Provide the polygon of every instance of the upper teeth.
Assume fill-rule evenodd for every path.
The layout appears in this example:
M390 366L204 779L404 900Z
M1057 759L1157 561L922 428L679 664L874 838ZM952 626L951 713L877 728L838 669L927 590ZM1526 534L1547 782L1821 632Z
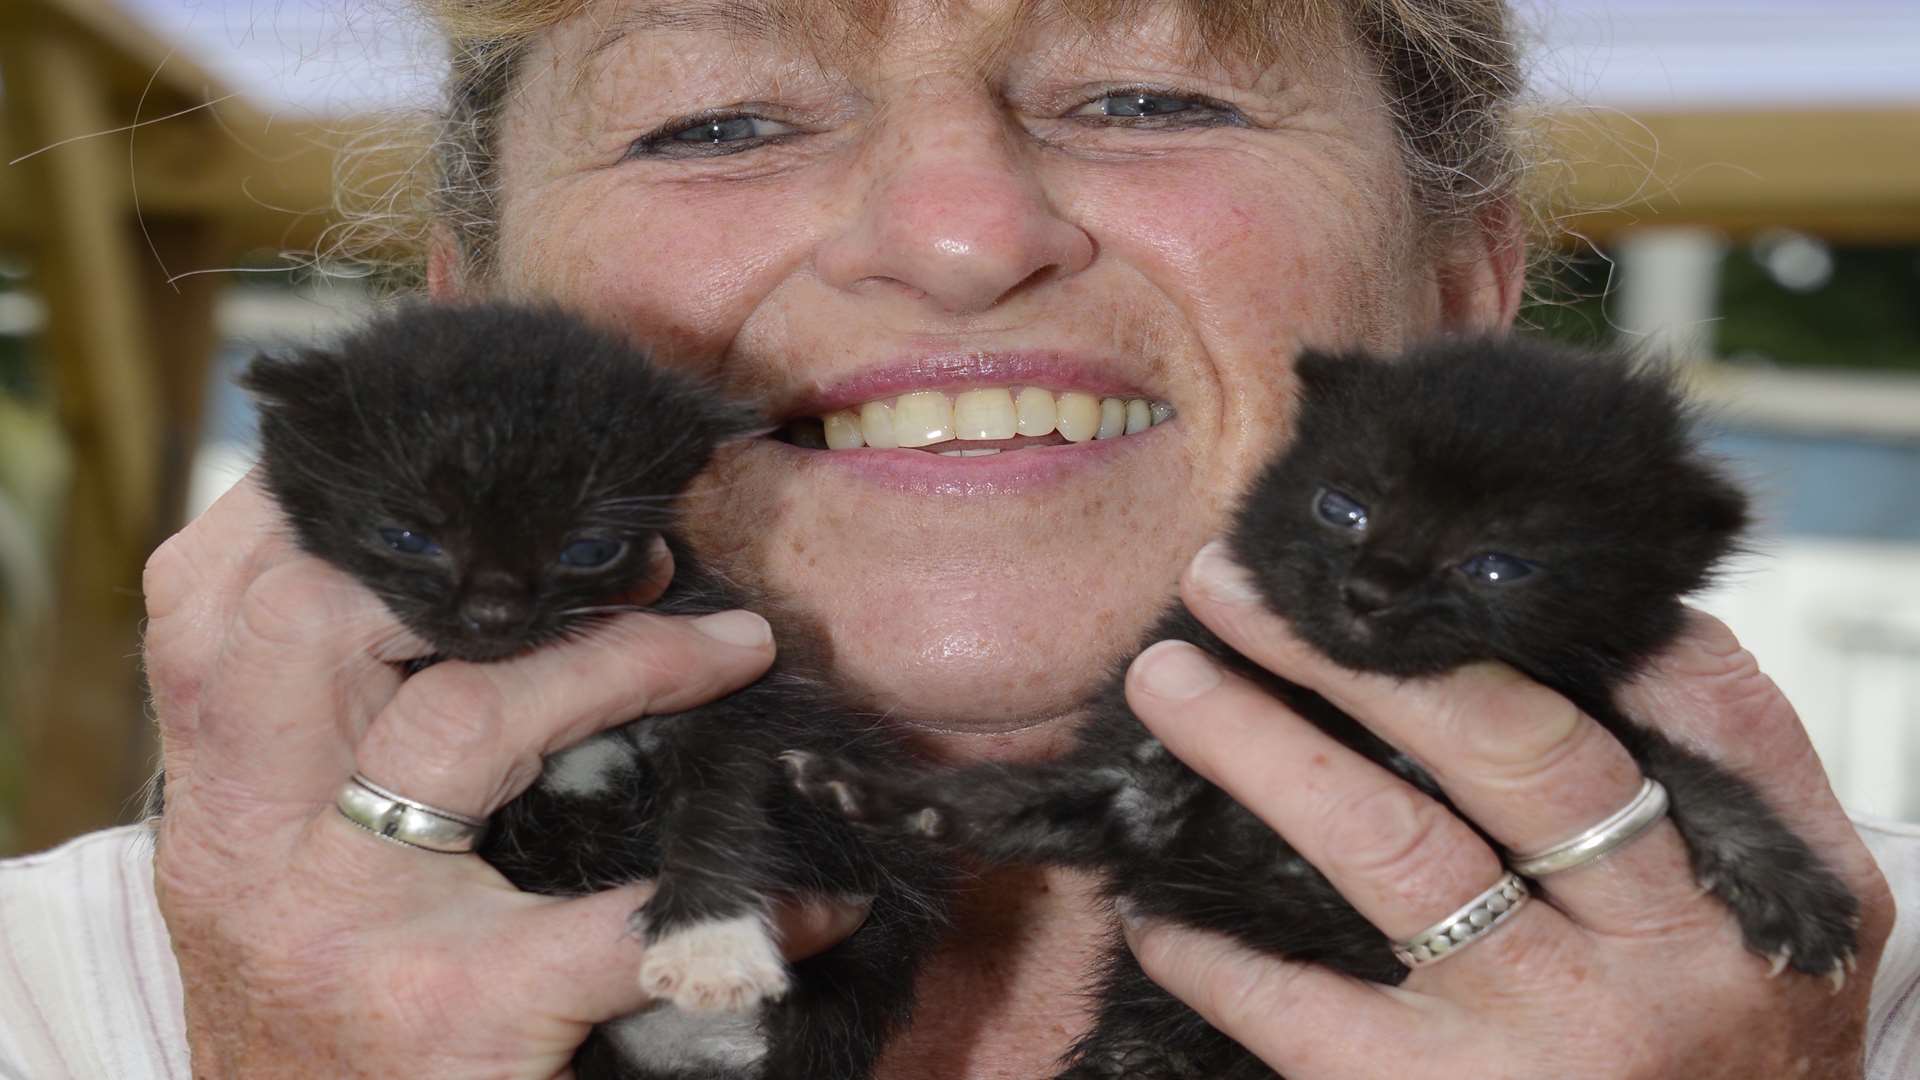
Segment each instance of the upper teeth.
M974 389L951 395L937 391L920 391L831 413L821 418L829 449L922 447L954 440L985 441L1059 433L1071 443L1129 435L1164 422L1174 415L1171 404L1140 399L1102 398L1079 392L1054 393L1037 387Z

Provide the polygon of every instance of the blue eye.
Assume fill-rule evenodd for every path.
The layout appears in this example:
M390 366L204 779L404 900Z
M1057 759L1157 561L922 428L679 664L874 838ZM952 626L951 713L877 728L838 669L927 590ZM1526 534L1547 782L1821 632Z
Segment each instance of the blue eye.
M430 556L440 554L442 548L425 534L406 529L394 527L382 527L378 531L385 542L395 551L408 555Z
M560 553L559 562L565 566L581 569L591 569L607 565L624 552L626 545L623 541L598 538L586 538L573 541Z
M1244 119L1232 106L1200 96L1150 88L1114 90L1090 101L1069 115L1097 120L1144 121L1148 123L1122 126L1169 127L1232 125L1244 124Z
M1114 117L1149 117L1170 115L1193 111L1196 107L1194 103L1185 99L1170 96L1137 92L1126 92L1107 96L1099 100L1102 115Z
M1340 492L1330 489L1323 489L1317 497L1314 510L1320 519L1339 528L1360 532L1364 532L1368 523L1368 508Z
M1514 557L1492 552L1477 555L1460 564L1459 570L1476 583L1495 585L1504 585L1532 575L1538 569L1532 564Z
M759 116L737 113L687 118L673 121L634 141L628 149L627 156L664 158L709 156L748 150L800 132L796 127Z
M675 131L670 137L672 141L680 143L715 144L734 142L753 138L766 134L759 129L766 122L751 116L734 116L714 119Z

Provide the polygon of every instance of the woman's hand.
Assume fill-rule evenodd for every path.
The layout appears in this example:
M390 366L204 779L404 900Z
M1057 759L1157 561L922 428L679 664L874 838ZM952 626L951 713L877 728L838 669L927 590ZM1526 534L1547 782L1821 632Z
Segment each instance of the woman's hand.
M637 980L643 946L627 929L628 916L648 894L645 884L573 900L522 895L475 856L438 854L389 843L346 821L333 807L336 792L354 771L428 805L478 817L489 814L535 781L544 755L643 713L673 712L714 698L758 677L775 652L763 619L741 611L691 620L632 614L596 628L589 638L492 665L444 663L404 681L391 660L421 654L375 597L339 572L293 549L271 503L251 478L155 553L146 570L146 662L163 741L167 806L158 831L155 884L183 978L195 1077L331 1076L555 1077L593 1025L645 1005ZM793 908L780 914L784 942L794 956L824 948L853 930L861 914L848 908Z
M1624 695L1623 706L1750 780L1862 899L1858 969L1838 992L1828 980L1789 973L1769 979L1769 963L1745 949L1732 915L1693 880L1679 833L1666 820L1604 859L1547 878L1538 897L1458 956L1414 972L1401 987L1387 988L1249 951L1223 938L1160 923L1130 925L1129 940L1150 975L1291 1080L1484 1080L1489 1077L1618 1078L1859 1077L1870 985L1893 918L1888 888L1835 799L1793 710L1721 624L1695 615L1682 639ZM1391 939L1406 939L1446 917L1502 875L1501 857L1458 817L1183 644L1164 643L1142 654L1128 677L1129 703L1172 751L1273 826ZM1301 643L1253 598L1243 573L1213 544L1191 566L1181 591L1189 608L1238 651L1280 675L1314 689L1425 765L1462 813L1510 850L1537 851L1600 821L1633 799L1641 770L1611 735L1561 697L1499 665L1477 665L1429 680L1403 681L1341 670Z

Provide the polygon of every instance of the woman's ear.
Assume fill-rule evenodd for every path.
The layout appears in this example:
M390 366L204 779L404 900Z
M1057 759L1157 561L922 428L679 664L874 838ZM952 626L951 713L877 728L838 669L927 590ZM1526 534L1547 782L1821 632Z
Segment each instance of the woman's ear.
M459 243L450 229L443 224L432 225L428 243L427 264L427 289L430 299L440 303L464 298L467 290L462 272L463 262Z
M1528 248L1516 202L1508 197L1477 213L1471 226L1460 229L1436 271L1441 329L1451 334L1480 335L1505 332L1513 323L1524 295Z

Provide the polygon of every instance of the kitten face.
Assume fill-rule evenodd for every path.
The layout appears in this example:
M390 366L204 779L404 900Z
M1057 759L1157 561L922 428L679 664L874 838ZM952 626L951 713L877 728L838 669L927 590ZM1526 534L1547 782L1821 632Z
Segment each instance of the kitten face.
M494 660L556 640L641 595L655 570L653 542L664 515L618 509L612 503L571 498L571 493L530 490L486 470L476 473L443 462L426 469L427 487L387 491L379 503L335 504L330 511L344 531L329 541L330 555L376 591L401 621L446 657L471 661ZM481 501L459 495L462 487L488 493Z
M1548 347L1504 341L1437 345L1392 365L1364 358L1305 357L1301 362L1302 399L1293 446L1254 487L1234 542L1271 603L1310 642L1343 666L1404 676L1431 675L1478 659L1500 659L1547 681L1616 680L1671 638L1682 612L1672 598L1697 588L1734 543L1744 520L1743 499L1701 461L1688 435L1685 409L1664 378L1620 363L1564 355ZM1441 376L1467 349L1494 350L1497 362L1476 359L1473 379ZM1571 401L1576 421L1548 427L1533 417L1568 414Z
M721 444L759 429L757 415L688 379L654 366L629 345L551 308L414 305L375 322L334 349L254 362L243 382L260 398L264 477L304 549L345 570L377 593L400 620L447 658L493 660L575 632L598 615L633 602L655 577L653 540L670 524L670 504Z

